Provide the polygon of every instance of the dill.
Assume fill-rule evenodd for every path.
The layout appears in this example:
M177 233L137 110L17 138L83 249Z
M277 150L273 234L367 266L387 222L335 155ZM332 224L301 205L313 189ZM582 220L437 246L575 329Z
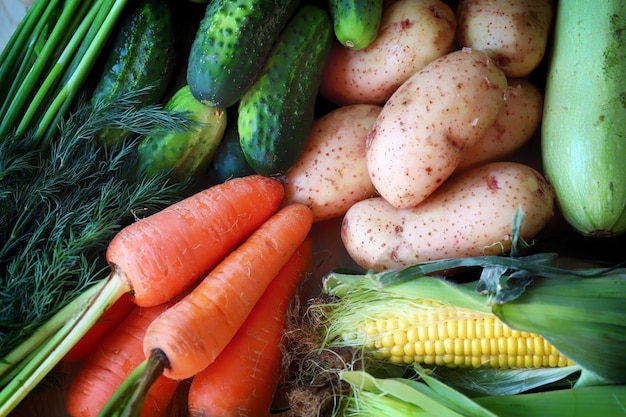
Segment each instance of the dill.
M187 129L188 119L182 115L169 113L157 107L135 108L135 92L112 101L81 105L60 127L60 133L47 152L33 150L31 137L9 134L0 146L0 358L4 356L28 337L42 324L87 288L106 277L109 271L105 256L107 244L119 230L139 217L147 216L184 197L188 183L169 183L165 174L148 178L138 178L135 172L136 140L130 140L114 148L101 148L94 138L99 130L112 126L120 126L143 135L152 129Z

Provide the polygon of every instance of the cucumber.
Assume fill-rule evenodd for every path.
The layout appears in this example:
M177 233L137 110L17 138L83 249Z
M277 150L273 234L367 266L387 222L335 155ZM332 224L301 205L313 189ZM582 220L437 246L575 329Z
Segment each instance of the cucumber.
M341 44L348 48L355 50L363 49L370 45L377 36L382 17L383 4L383 0L329 0L329 9L333 22L334 32L337 39Z
M164 107L167 111L188 113L193 125L189 131L171 132L161 132L146 136L141 139L137 148L138 157L137 164L137 171L143 175L150 176L163 171L168 171L171 179L178 181L189 179L200 174L207 168L216 152L219 145L223 138L227 122L227 112L223 109L209 107L199 102L192 95L189 88L186 84L176 92Z
M316 100L323 70L333 42L332 23L328 13L315 5L306 5L299 10L283 31L260 76L242 98L239 104L237 123L242 151L251 167L258 173L272 176L282 174L295 164L301 155L314 118Z
M144 106L158 103L165 93L175 69L175 30L169 1L155 0L144 0L134 3L121 20L119 30L116 34L105 62L102 73L91 96L92 103L101 100L109 100L116 95L145 89L146 93L140 96L138 106ZM124 132L116 128L102 130L98 136L98 141L104 145L112 145L130 136L131 132Z
M207 5L205 16L201 21L195 38L189 53L187 72L187 81L194 97L208 106L227 108L236 103L258 76L280 32L292 16L299 4L299 0L268 1L264 0L215 0Z
M545 173L555 189L558 203L565 220L577 231L587 236L608 237L623 234L626 229L626 2L620 0L604 1L581 0L574 2L558 2L552 49L548 64L542 131L542 155Z
M212 163L208 169L207 175L209 184L213 185L224 182L229 179L251 175L255 173L248 163L241 149L240 140L236 123L233 123L226 131L222 140L213 158Z

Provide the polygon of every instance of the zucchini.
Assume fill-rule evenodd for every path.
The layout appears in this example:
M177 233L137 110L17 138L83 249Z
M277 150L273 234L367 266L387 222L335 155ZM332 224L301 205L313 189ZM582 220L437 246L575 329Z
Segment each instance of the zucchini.
M195 38L190 49L187 70L187 81L194 97L208 106L227 108L236 103L258 76L280 32L292 16L299 4L299 0L268 1L264 0L215 0L207 5L205 16L201 21Z
M279 175L287 171L301 157L314 117L316 100L323 70L333 42L332 22L326 11L314 5L306 5L298 11L281 34L260 76L242 98L239 104L237 122L242 150L249 164L257 173L265 175Z
M140 97L138 105L142 106L156 104L161 100L174 73L175 65L175 30L169 1L155 0L143 0L139 2L134 2L121 21L119 30L115 36L104 65L102 74L95 87L91 99L93 103L99 100L110 100L113 96L139 90L147 90ZM99 133L98 140L102 145L112 145L130 136L131 132L124 132L116 128L108 128Z
M227 121L227 112L223 109L209 107L199 102L191 94L189 88L186 84L177 91L165 105L165 110L189 114L192 125L189 131L174 131L160 132L143 137L140 141L137 148L138 157L137 164L137 171L144 175L151 176L163 171L169 172L170 178L176 181L186 180L192 178L201 173L207 168L216 152L225 132Z
M548 65L542 131L542 155L545 173L555 190L560 209L566 221L577 231L587 236L608 237L623 234L626 228L626 2L581 0L574 2L558 2L552 49Z
M383 0L329 0L329 8L333 23L334 32L337 39L341 44L348 48L356 50L363 49L370 45L376 39L382 18Z

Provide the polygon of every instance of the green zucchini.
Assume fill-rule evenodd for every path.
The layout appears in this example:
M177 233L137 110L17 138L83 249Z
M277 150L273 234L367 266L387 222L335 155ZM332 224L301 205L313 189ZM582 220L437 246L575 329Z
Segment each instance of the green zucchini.
M552 50L548 66L542 127L542 155L545 173L555 189L560 210L568 223L581 234L592 236L616 236L626 232L626 2L581 0L574 2L558 2Z
M208 106L227 108L236 103L258 76L280 32L292 16L299 4L299 0L268 1L264 0L215 0L207 5L205 16L201 21L189 54L187 73L187 81L194 97Z
M209 165L219 145L223 138L227 122L227 113L224 109L209 107L196 100L191 94L189 87L185 85L177 91L165 105L165 110L189 114L192 125L189 131L160 132L143 137L140 141L137 148L138 157L137 164L137 170L142 174L150 176L163 171L167 171L173 180L178 181L189 179L202 173Z
M175 30L169 1L155 0L143 0L138 2L134 2L121 21L119 30L112 41L112 45L105 62L102 73L95 87L91 99L93 103L99 100L110 100L113 96L134 91L145 90L146 92L140 96L138 106L156 104L161 100L174 73L175 65ZM112 145L129 136L131 132L124 132L114 127L103 130L98 136L98 140L101 144Z
M356 50L363 49L370 45L377 36L382 17L383 4L383 0L329 0L329 9L333 22L334 32L337 39L341 44L348 48Z
M260 76L242 98L239 105L237 123L242 151L251 167L258 173L265 175L279 175L287 171L298 160L301 155L313 121L317 96L324 66L330 52L333 39L331 19L326 11L314 5L307 5L299 10L281 34Z

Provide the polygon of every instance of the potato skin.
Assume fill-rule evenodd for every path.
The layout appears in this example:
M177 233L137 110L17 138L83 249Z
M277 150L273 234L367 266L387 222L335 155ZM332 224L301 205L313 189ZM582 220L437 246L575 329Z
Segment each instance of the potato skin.
M452 9L441 0L398 0L384 6L380 27L376 39L366 48L359 50L352 50L336 42L327 61L320 86L320 93L328 100L339 105L360 103L383 104L406 79L433 60L451 51L455 40L456 18Z
M453 257L464 257L503 254L509 251L511 246L511 225L516 208L521 207L525 214L520 236L528 241L544 228L553 215L554 205L554 191L544 177L537 171L529 166L515 162L495 162L475 168L453 177L421 204L413 208L396 209L379 196L355 203L343 218L341 237L346 249L355 262L363 268L377 271L403 268L416 263Z
M367 138L367 164L371 180L379 194L395 207L412 207L423 201L453 173L459 164L463 151L477 142L494 122L503 104L508 81L503 73L485 53L467 49L452 52L434 61L408 79L385 104Z
M508 87L505 97L504 104L495 121L490 127L482 138L463 152L457 171L463 170L489 162L502 160L518 150L530 140L538 128L542 117L543 107L543 96L539 88L530 81L526 79L513 78L508 80Z
M336 108L315 121L309 134L303 154L296 164L281 178L285 187L285 196L284 200L286 204L298 202L308 205L312 210L315 222L341 216L357 201L377 195L369 177L365 156L365 138L383 107L367 104L356 104Z
M457 42L462 47L468 47L487 52L502 69L508 77L524 77L531 73L539 64L545 54L554 13L554 0L460 0L456 8L457 22Z

